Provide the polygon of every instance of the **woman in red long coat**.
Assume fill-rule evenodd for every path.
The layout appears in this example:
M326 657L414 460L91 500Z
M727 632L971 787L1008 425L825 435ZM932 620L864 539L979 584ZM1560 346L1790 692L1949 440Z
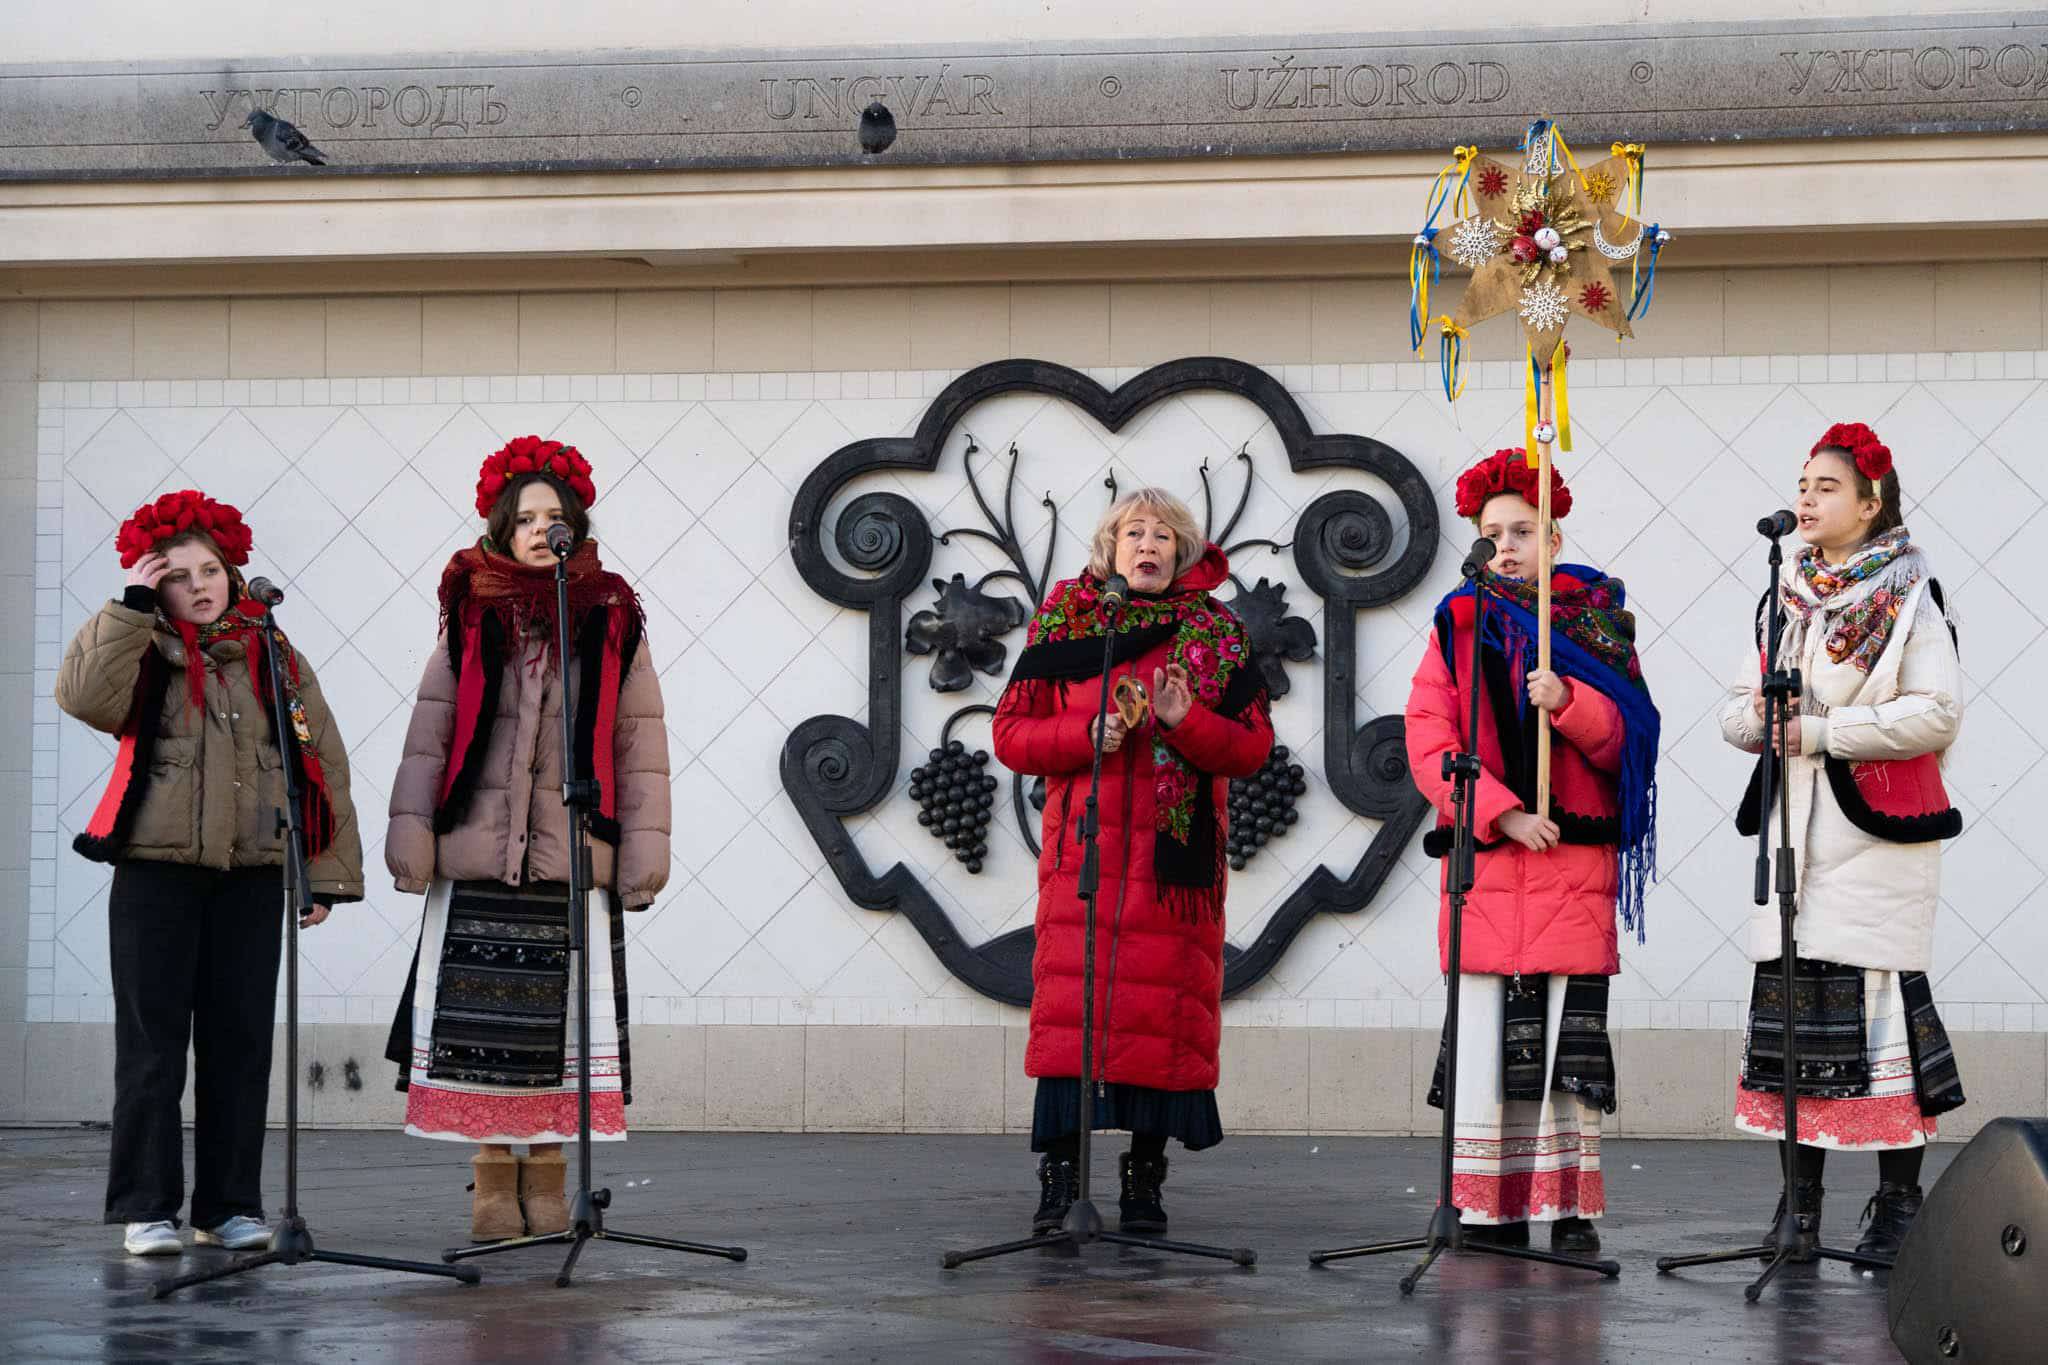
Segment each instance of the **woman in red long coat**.
M1443 600L1406 709L1406 741L1414 780L1440 816L1424 848L1440 858L1450 849L1451 783L1442 775L1443 756L1465 749L1471 689L1480 688L1475 875L1463 919L1453 1198L1473 1238L1526 1246L1529 1220L1550 1222L1552 1249L1581 1255L1599 1250L1593 1223L1606 1209L1599 1153L1602 1115L1615 1107L1615 1077L1606 1028L1607 979L1619 970L1616 913L1638 928L1644 885L1654 858L1654 772L1660 721L1643 682L1621 583L1583 565L1555 565L1552 582L1553 668L1536 668L1537 475L1515 447L1497 452L1460 477L1456 510L1496 544L1496 556L1476 586L1487 595L1480 679L1471 678L1475 590L1470 584ZM1551 807L1535 810L1536 711L1553 726ZM1570 492L1552 471L1553 517L1563 519L1571 509ZM1438 930L1443 970L1448 971L1448 894ZM1441 1107L1442 1057L1429 1102Z
M1237 618L1208 594L1228 578L1227 562L1180 501L1160 489L1141 489L1117 501L1096 531L1087 570L1054 586L1036 617L992 725L996 758L1013 771L1046 777L1027 1074L1039 1078L1031 1149L1042 1154L1035 1234L1058 1227L1077 1193L1086 905L1076 892L1082 855L1080 823L1088 794L1105 631L1117 631L1110 680L1134 701L1141 685L1146 703L1129 721L1112 705L1103 728L1094 1016L1092 1127L1131 1130L1133 1148L1121 1157L1121 1229L1156 1234L1168 1227L1161 1197L1169 1136L1197 1151L1223 1138L1216 1102L1223 965L1227 781L1258 770L1273 743L1266 697L1247 637ZM1101 605L1101 589L1113 573L1129 580L1129 603L1119 615Z

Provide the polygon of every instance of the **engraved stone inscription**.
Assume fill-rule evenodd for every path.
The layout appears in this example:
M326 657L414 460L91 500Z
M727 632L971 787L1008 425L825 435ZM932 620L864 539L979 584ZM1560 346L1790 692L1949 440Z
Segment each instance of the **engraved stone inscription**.
M1546 30L1539 41L1520 31L1359 34L961 49L932 47L840 53L625 52L473 55L430 68L414 58L179 64L0 66L0 180L851 165L863 160L855 134L862 110L880 100L900 130L885 159L909 165L1303 154L1512 145L1533 115L1564 115L1592 141L1686 141L2048 129L2048 11L1741 24L1629 25ZM254 149L242 122L259 107L296 123L331 156L326 168L275 164Z

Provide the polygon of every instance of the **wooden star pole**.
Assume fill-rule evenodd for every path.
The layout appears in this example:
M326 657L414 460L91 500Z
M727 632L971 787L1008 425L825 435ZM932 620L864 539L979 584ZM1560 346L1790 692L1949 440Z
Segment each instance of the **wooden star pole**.
M1530 126L1518 170L1463 146L1433 188L1430 215L1411 258L1411 337L1419 348L1428 328L1427 281L1439 269L1439 251L1473 273L1452 315L1441 318L1445 391L1454 400L1461 385L1457 373L1463 340L1474 325L1513 309L1524 326L1528 370L1524 449L1538 474L1538 669L1551 668L1553 554L1552 447L1571 450L1563 330L1571 314L1583 316L1625 338L1632 335L1630 319L1646 305L1658 251L1669 235L1620 209L1625 190L1633 189L1639 202L1643 148L1636 144L1614 144L1610 155L1582 172L1554 123L1541 119ZM1538 710L1536 815L1549 814L1551 733L1548 714ZM1621 299L1613 272L1621 262L1633 262L1630 300ZM1454 208L1454 222L1440 231L1434 219L1447 204ZM1448 231L1448 243L1439 249L1439 232Z

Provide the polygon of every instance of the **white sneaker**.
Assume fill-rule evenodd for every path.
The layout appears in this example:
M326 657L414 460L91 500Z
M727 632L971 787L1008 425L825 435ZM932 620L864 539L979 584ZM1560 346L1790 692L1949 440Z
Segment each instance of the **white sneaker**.
M176 1255L182 1252L183 1246L176 1227L168 1220L145 1222L130 1222L125 1226L124 1249L129 1255L144 1256Z
M235 1215L212 1229L203 1229L195 1232L195 1244L237 1251L265 1248L271 1243L271 1231L262 1220L244 1215Z

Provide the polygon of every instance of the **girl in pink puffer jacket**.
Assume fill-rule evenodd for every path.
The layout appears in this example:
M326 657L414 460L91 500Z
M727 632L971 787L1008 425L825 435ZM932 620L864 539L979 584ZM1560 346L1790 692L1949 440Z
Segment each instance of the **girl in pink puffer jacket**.
M1600 1245L1591 1223L1605 1208L1599 1153L1601 1116L1615 1107L1614 1069L1605 1025L1607 979L1618 970L1616 910L1639 929L1642 896L1654 856L1654 771L1659 720L1642 681L1621 583L1580 565L1557 566L1552 577L1553 669L1534 668L1538 550L1535 473L1519 448L1499 451L1460 477L1457 510L1496 544L1496 557L1476 587L1487 594L1477 743L1482 769L1475 796L1475 885L1466 902L1460 956L1461 985L1454 1200L1477 1236L1525 1246L1529 1219L1552 1222L1552 1249L1589 1255ZM1451 849L1451 782L1443 776L1443 756L1466 749L1475 589L1467 585L1443 600L1406 709L1407 748L1414 779L1440 816L1424 847L1440 859ZM1534 811L1537 710L1554 729L1551 808ZM1450 971L1448 894L1438 923L1442 970ZM1570 492L1552 471L1553 516L1570 512ZM1441 1104L1442 1056L1430 1103Z

